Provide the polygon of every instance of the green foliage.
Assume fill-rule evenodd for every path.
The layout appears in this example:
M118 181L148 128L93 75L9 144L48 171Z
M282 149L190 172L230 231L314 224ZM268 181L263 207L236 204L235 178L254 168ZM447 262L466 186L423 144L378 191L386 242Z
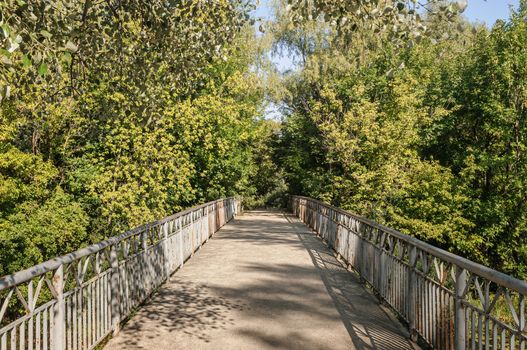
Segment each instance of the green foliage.
M76 202L72 196L67 194L58 186L58 172L50 162L44 162L40 156L33 155L22 152L11 146L3 145L0 155L0 205L2 209L0 219L0 244L2 251L0 258L0 274L5 274L40 262L47 258L69 252L78 247L87 240L86 226L89 219L80 204Z
M411 1L291 1L288 10L280 13L270 32L275 36L274 49L289 49L301 55L302 71L279 80L264 57L271 33L259 39L247 22L250 3L242 1L74 1L32 2L9 0L0 4L0 250L0 275L10 273L200 202L233 195L243 196L247 207L284 206L288 192L316 197L360 214L474 260L523 278L527 277L527 138L527 1L523 0L508 22L499 22L490 30L471 25L458 16L464 2L427 1L428 15L421 16ZM260 118L268 98L274 97L287 113L283 123Z
M259 54L254 30L246 25L248 4L234 1L158 1L88 2L67 1L39 2L8 1L0 4L3 35L0 42L6 49L0 52L0 83L4 92L0 110L0 248L3 252L0 261L0 275L10 273L178 211L185 207L224 196L253 196L255 192L250 180L257 170L254 146L261 136L258 130L263 95L258 75L251 69Z
M256 171L251 180L252 186L254 186L254 195L246 198L244 205L248 208L270 207L273 208L286 208L288 201L288 189L282 169L279 165L275 154L279 144L281 135L281 124L274 120L261 120L257 126L257 137L254 142Z
M527 272L525 261L527 249L526 233L527 218L526 213L527 159L526 155L527 83L527 3L523 0L517 13L513 13L509 22L498 22L488 35L479 35L474 45L460 60L459 76L450 84L455 88L451 97L457 107L448 115L436 124L435 142L428 147L427 152L436 155L446 165L458 173L460 180L466 185L466 194L472 198L466 214L477 227L478 235L482 237L484 254L489 262L503 270L524 277Z
M443 38L448 38L444 32L436 32L429 26L428 17L432 16L441 18L442 23L455 27L457 17L464 11L468 4L468 0L426 0L422 1L410 0L374 0L370 1L354 0L343 1L335 0L288 0L284 12L296 26L314 21L328 23L334 34L332 42L335 46L346 47L359 44L364 45L366 41L381 44L387 40L399 47L414 42L419 42L424 38L436 39L438 35Z
M201 73L211 60L225 56L228 44L232 41L246 21L246 13L251 7L246 2L225 0L189 1L136 0L116 1L74 1L70 0L34 1L8 0L0 3L0 87L0 99L21 95L34 87L19 84L20 80L53 82L56 90L66 74L71 89L81 89L87 73L98 70L115 76L121 74L122 64L132 63L137 73L128 77L141 85L141 75L152 67L158 66L166 57L171 56L165 88L191 91L196 83L205 76ZM156 59L145 60L144 53Z
M527 220L525 204L527 164L525 131L527 91L526 55L527 31L527 4L524 0L508 22L499 22L489 31L480 28L438 43L430 38L403 48L398 43L384 41L382 49L375 45L343 48L320 41L309 53L302 71L296 76L286 81L289 91L283 101L292 112L285 120L277 153L291 192L319 198L363 215L471 259L523 278L527 272L526 255ZM450 33L436 12L421 23L440 32ZM457 22L463 29L471 25L453 17L450 22ZM317 38L316 29L306 27L309 37ZM283 41L288 45L300 45L288 39L288 33Z

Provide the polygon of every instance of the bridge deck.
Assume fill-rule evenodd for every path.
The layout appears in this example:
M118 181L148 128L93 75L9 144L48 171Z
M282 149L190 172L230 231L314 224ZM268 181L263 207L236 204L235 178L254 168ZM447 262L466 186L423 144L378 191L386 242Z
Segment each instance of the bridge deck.
M117 336L110 340L104 349L348 349L417 349L416 345L407 340L408 335L404 328L378 304L377 300L367 292L354 275L345 270L328 249L306 226L293 217L286 214L267 212L249 212L228 224L194 255L123 328Z

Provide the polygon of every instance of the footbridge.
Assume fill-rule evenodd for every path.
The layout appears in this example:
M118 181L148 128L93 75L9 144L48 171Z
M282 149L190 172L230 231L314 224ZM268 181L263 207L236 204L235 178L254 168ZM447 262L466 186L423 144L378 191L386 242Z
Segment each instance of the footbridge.
M288 212L270 211L241 211L240 202L234 198L223 199L201 205L148 224L104 241L0 279L0 350L171 349L413 349L426 348L449 349L524 349L527 341L525 313L526 283L340 209L310 198L292 196Z

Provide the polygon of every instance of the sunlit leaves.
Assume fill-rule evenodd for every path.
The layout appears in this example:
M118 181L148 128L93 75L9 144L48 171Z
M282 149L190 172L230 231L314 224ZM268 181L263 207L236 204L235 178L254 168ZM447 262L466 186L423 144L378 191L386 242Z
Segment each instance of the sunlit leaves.
M250 5L240 1L217 0L176 1L168 2L160 0L149 1L129 0L121 2L109 1L83 1L61 0L50 2L26 2L9 0L0 4L2 36L0 47L9 54L0 56L0 86L11 85L15 96L24 88L19 84L30 84L39 77L47 75L47 82L55 88L66 78L62 73L67 72L71 87L79 86L88 71L103 68L118 73L121 69L119 56L131 54L126 47L134 37L141 40L141 50L156 52L157 60L168 59L173 62L175 79L179 85L177 89L191 89L194 81L201 76L201 71L210 60L225 54L215 49L229 43L246 21L246 12ZM75 54L77 59L63 60L63 50ZM31 63L21 59L22 56L29 58ZM21 75L29 81L21 80Z
M43 62L42 62L39 67L38 70L38 74L42 76L46 75L48 72L48 67L47 63Z
M257 84L249 71L253 58L246 52L237 56L237 38L241 30L246 29L248 3L228 0L165 1L161 0L87 1L24 1L7 0L0 3L0 243L5 253L0 262L0 274L8 273L141 224L167 215L204 199L244 192L254 168L252 157L253 122L261 102Z
M453 19L466 8L467 4L465 0L454 1L449 3L442 0L430 0L423 2L408 0L369 1L355 0L288 0L287 10L292 20L298 24L306 21L321 20L332 26L337 34L335 40L342 45L350 45L358 32L368 31L385 35L393 42L402 44L409 41L418 40L422 36L430 36L431 34L423 24L423 18L431 14L443 16L446 21Z
M72 53L74 53L78 50L78 46L73 43L74 42L68 41L65 46L65 49Z
M437 3L416 25L416 33L409 36L424 40L396 40L389 29L377 31L380 45L370 45L374 40L356 41L347 51L328 41L310 51L302 70L287 84L292 98L283 100L291 112L282 131L284 138L280 151L291 191L317 197L367 216L471 259L524 279L527 274L527 212L526 208L527 168L527 102L527 2L523 0L508 21L498 21L491 30L473 25L456 15L466 7L466 1ZM374 12L376 16L391 15L404 10L400 4L383 2L383 9ZM358 27L354 39L371 36L370 29ZM323 26L315 28L326 35ZM315 38L317 30L307 33Z

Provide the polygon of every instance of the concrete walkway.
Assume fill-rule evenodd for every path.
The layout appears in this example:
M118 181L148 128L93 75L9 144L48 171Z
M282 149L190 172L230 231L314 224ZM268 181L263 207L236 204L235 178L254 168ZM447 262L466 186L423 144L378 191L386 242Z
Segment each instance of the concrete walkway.
M325 245L304 225L288 214L265 212L249 212L225 226L195 254L123 328L121 332L106 345L105 349L164 349L377 349L418 349L407 339L408 335L402 326L379 305L376 299L367 292L354 275L344 269Z

